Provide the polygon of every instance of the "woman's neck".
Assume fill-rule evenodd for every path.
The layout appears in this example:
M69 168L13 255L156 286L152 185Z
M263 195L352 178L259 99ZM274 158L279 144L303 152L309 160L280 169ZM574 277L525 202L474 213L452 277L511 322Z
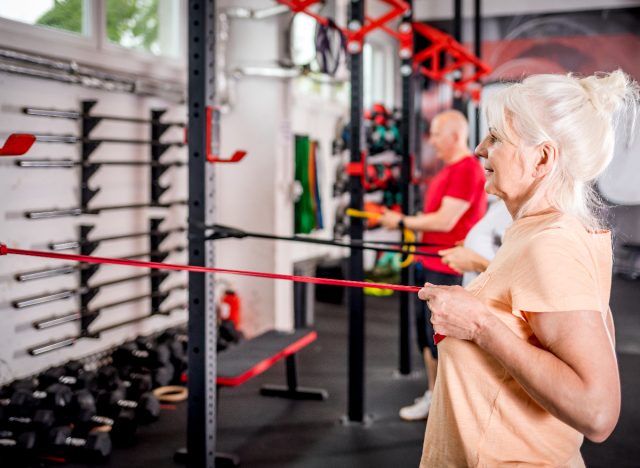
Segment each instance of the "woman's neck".
M519 203L514 203L504 202L513 219L520 219L525 217L549 213L557 211L557 210L547 199L543 197L532 204L527 206L527 201ZM522 213L522 208L526 206L526 210Z

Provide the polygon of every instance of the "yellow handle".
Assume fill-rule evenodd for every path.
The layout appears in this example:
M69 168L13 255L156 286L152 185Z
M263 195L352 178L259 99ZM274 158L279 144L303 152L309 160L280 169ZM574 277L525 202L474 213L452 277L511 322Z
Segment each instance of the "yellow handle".
M414 232L408 229L404 229L404 242L415 242L415 236ZM409 266L413 261L415 255L408 255L405 260L401 262L401 268L405 268ZM410 246L403 246L402 249L404 251L415 252L416 248L415 244Z
M382 216L380 213L376 213L358 210L351 208L347 208L345 212L347 216L352 217L358 218L373 219L377 219Z

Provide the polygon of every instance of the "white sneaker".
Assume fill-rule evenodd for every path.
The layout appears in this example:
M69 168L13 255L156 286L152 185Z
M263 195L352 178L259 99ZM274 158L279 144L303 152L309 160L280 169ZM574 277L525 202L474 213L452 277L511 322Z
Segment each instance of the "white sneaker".
M414 421L426 419L429 412L430 407L432 398L432 391L427 390L424 395L416 399L413 405L407 406L400 409L399 414L401 418L407 421Z

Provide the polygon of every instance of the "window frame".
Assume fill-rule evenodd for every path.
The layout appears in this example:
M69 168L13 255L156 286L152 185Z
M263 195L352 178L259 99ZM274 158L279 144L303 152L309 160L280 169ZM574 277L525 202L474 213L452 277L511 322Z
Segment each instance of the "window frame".
M187 11L186 2L180 2L178 23L179 49L178 58L163 55L157 56L142 50L129 48L110 42L106 36L106 0L85 0L84 7L89 9L88 34L80 34L44 26L34 25L0 17L0 46L50 58L71 61L107 70L156 79L186 82L186 25ZM46 50L42 47L46 43Z

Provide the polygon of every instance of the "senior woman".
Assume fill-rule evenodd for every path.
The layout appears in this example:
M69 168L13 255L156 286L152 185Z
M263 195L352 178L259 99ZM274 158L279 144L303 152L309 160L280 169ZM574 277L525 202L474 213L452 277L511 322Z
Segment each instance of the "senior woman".
M514 221L492 263L468 287L425 285L418 296L429 303L434 331L447 337L439 345L440 361L431 410L427 424L421 467L523 466L584 467L580 449L584 436L597 443L605 440L614 429L620 413L620 386L614 343L613 319L608 305L611 285L612 253L610 232L601 229L597 216L598 199L592 187L613 157L616 115L623 109L637 109L638 87L621 71L582 78L557 75L535 75L498 92L486 106L490 133L475 150L484 163L487 174L486 191L503 199Z

